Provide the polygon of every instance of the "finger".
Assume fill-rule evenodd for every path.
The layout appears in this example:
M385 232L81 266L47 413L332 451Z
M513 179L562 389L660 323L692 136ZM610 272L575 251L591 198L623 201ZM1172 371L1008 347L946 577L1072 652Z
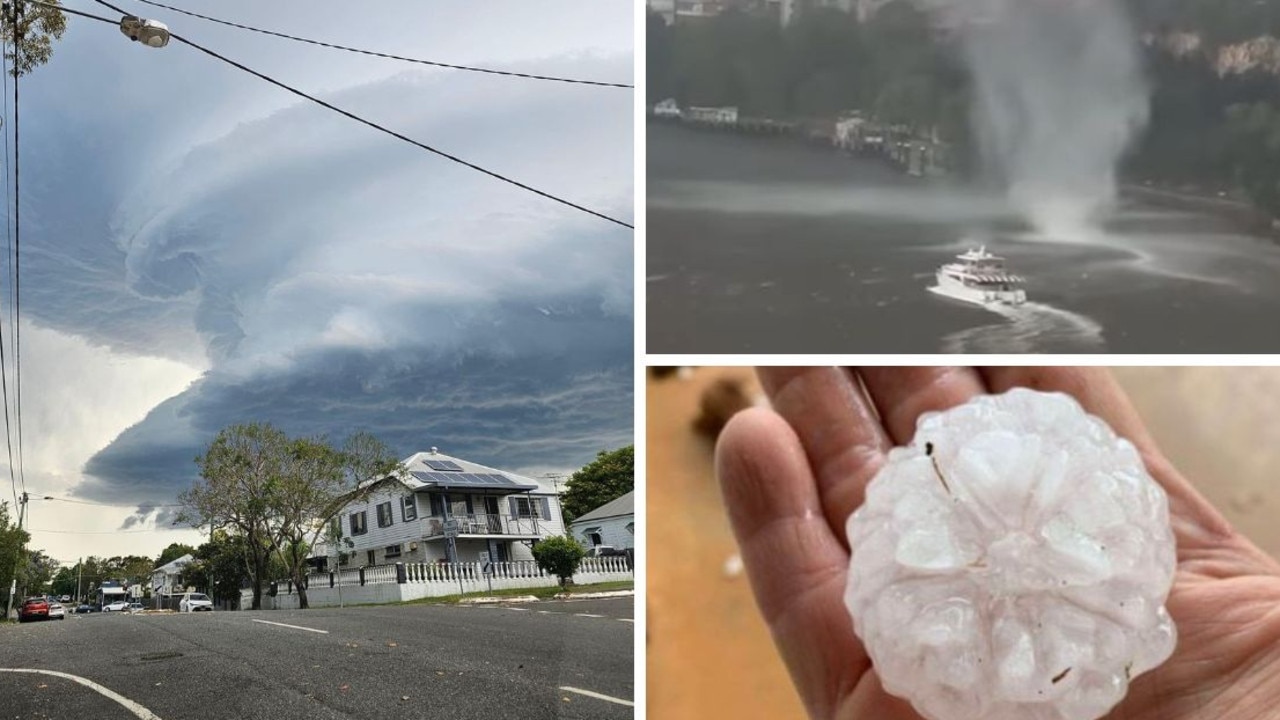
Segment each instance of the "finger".
M856 379L847 371L832 367L786 368L762 368L757 373L775 411L785 419L798 436L814 474L821 503L829 524L841 542L845 542L844 525L848 517L863 501L866 485L883 464L890 443Z
M907 368L861 367L858 371L892 441L898 445L907 445L913 438L917 421L922 413L948 409L964 403L987 390L979 374L973 368L945 367L915 367Z
M1179 534L1180 546L1185 541L1207 542L1232 533L1229 523L1168 461L1146 429L1145 424L1112 374L1103 368L1022 367L1003 367L999 368L983 368L981 372L992 392L1003 392L1015 387L1025 387L1047 392L1061 392L1073 396L1087 412L1103 420L1120 436L1132 442L1139 451L1148 470L1169 496L1174 528Z
M799 437L788 423L772 410L750 409L733 417L719 439L716 456L717 474L755 597L811 717L831 717L834 706L870 666L865 650L855 636L843 600L849 556L824 517L818 490Z

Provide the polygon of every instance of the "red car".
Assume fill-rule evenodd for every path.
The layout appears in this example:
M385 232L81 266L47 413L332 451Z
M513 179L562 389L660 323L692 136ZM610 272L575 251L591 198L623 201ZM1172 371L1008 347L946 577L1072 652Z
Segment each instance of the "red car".
M27 622L33 620L45 620L49 619L49 615L50 605L46 598L40 597L34 597L26 600L19 610L19 622Z

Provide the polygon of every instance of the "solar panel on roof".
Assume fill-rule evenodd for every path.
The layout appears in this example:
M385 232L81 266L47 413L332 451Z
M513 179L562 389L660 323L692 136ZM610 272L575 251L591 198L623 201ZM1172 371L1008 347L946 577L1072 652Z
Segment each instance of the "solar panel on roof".
M434 460L427 459L423 462L433 470L439 471L458 472L464 471L462 467L452 461Z

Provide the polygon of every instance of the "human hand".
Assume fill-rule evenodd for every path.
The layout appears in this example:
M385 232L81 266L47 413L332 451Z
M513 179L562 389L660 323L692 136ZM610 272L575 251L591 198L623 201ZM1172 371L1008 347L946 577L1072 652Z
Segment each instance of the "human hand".
M773 409L751 409L735 415L721 435L717 449L717 472L755 597L810 716L816 720L921 720L907 702L885 693L843 603L850 556L843 528L892 446L909 444L921 413L954 407L979 394L1002 392L1016 386L1069 393L1090 413L1101 418L1137 447L1151 476L1167 491L1179 567L1166 606L1178 627L1178 645L1169 661L1134 680L1124 701L1105 717L1114 720L1248 720L1280 717L1280 564L1235 532L1225 520L1162 455L1118 385L1106 370L1050 368L761 368L758 372Z

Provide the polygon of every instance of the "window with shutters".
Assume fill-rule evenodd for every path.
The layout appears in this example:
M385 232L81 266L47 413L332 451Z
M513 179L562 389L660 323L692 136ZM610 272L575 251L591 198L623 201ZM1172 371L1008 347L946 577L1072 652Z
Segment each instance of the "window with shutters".
M511 497L512 511L512 515L519 518L531 518L535 516L533 499L526 497Z
M549 498L544 497L511 497L511 514L518 518L537 518L545 520L551 519Z
M388 527L393 524L392 505L390 501L378 504L377 509L378 526L381 528Z
M362 535L367 533L367 520L365 511L359 511L361 512L351 513L349 517L349 523L352 536Z
M416 497L413 493L402 498L402 517L405 522L417 519Z

